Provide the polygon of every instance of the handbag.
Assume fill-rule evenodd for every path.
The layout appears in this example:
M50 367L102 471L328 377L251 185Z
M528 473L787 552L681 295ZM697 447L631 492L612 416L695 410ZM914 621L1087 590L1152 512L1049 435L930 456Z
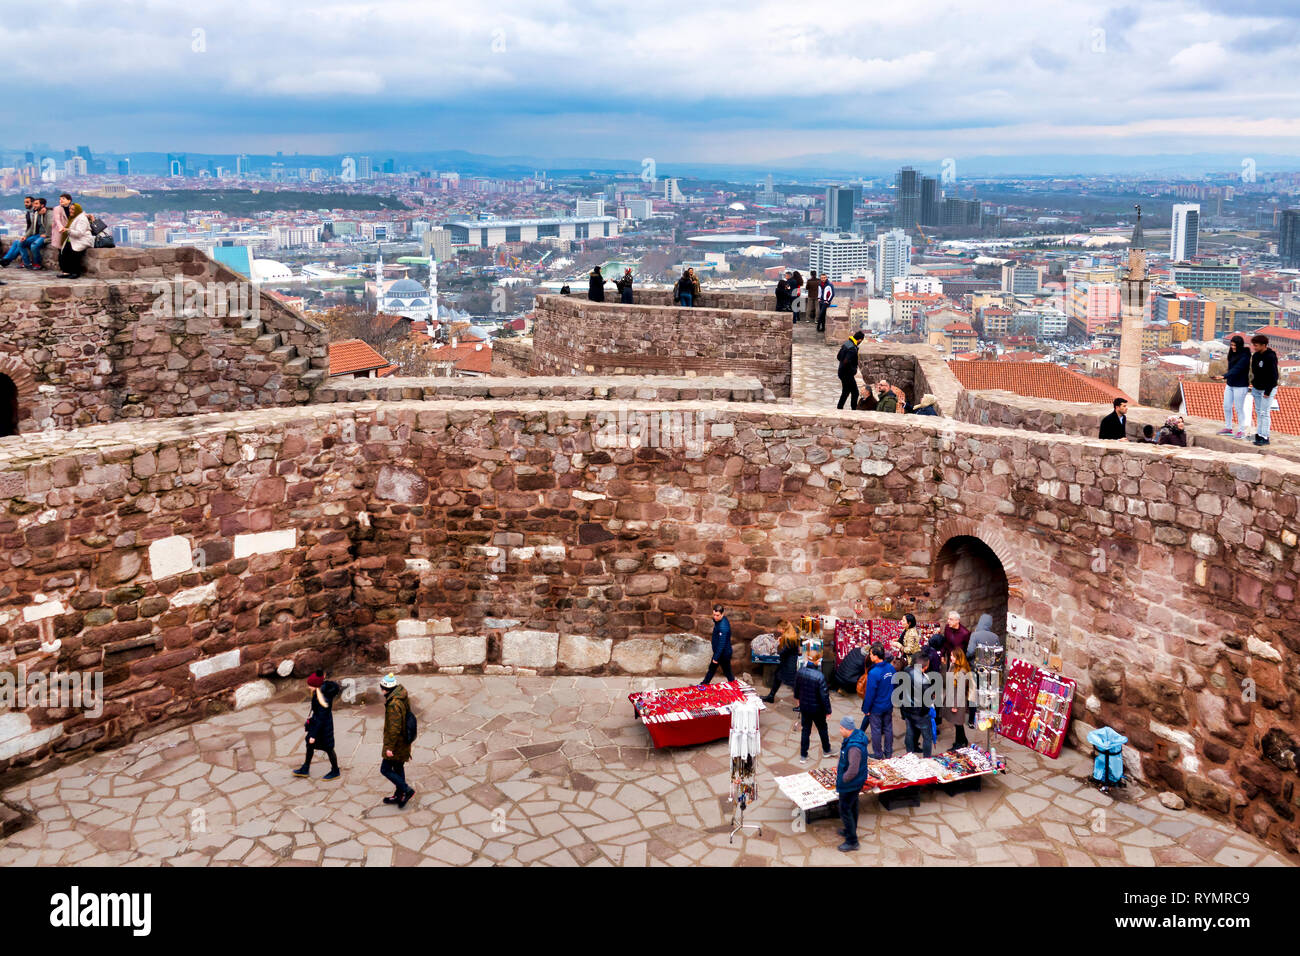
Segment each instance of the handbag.
M856 693L860 696L864 696L868 674L865 672L856 684Z

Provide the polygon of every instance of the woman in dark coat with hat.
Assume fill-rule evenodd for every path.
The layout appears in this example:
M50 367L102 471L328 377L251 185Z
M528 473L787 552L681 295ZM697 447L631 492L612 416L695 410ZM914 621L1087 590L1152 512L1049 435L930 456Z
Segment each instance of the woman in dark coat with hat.
M322 779L329 780L337 779L340 775L335 749L332 704L341 691L340 685L332 681L326 681L319 671L308 677L307 683L312 692L310 716L305 723L306 753L304 764L294 772L294 776L305 777L310 776L310 766L314 752L319 749L330 759L331 769Z

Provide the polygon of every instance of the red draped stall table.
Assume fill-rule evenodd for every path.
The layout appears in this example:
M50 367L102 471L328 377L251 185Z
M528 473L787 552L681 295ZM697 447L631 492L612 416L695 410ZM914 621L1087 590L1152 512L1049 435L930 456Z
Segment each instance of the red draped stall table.
M730 707L750 697L757 698L760 711L765 707L753 686L737 681L730 681L701 686L694 685L633 693L628 695L634 709L634 716L645 725L656 748L686 746L710 742L729 737L731 724Z

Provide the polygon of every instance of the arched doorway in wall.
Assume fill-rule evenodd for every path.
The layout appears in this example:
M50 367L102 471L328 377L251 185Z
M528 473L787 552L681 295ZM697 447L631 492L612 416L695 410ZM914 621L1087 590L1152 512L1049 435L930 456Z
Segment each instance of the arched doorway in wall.
M18 390L14 381L6 374L0 374L0 438L6 437L18 434L19 409L18 402Z
M981 614L992 615L994 632L1005 637L1010 587L1007 571L997 553L979 537L960 533L948 539L937 555L934 578L935 584L933 597L939 605L934 614L934 619L943 623L950 609L960 613L963 625L974 631Z

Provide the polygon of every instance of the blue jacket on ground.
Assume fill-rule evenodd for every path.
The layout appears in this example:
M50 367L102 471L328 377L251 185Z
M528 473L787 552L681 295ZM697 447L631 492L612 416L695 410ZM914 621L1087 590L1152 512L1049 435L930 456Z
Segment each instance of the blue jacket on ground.
M732 648L730 635L731 631L729 621L725 615L721 619L715 622L712 632L711 639L713 660L719 660L732 657Z
M879 662L869 667L861 711L866 714L881 714L891 712L895 669L891 662Z
M868 740L860 729L855 729L843 742L839 758L836 780L836 792L854 794L860 792L866 782L868 774Z
M808 664L799 670L795 685L795 694L799 702L800 713L815 716L819 714L830 715L831 708L828 684L819 664Z

